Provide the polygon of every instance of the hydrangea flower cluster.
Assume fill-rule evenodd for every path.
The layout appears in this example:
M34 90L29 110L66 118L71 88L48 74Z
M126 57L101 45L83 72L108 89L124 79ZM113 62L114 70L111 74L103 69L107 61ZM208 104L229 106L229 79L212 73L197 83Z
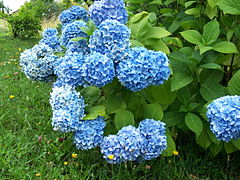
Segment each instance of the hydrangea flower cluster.
M67 25L66 26L63 30L62 35L62 45L67 47L68 49L72 42L73 41L69 41L73 38L80 37L88 37L88 35L81 30L81 27L87 27L85 22L81 21L76 21ZM86 45L86 40L79 40L81 41L78 41L82 43L82 47L85 47Z
M169 62L168 58L167 57L164 53L145 49L146 48L140 47L135 47L137 48L132 48L128 49L128 55L117 65L116 70L117 76L120 82L126 87L132 91L139 91L145 88L150 85L159 85L164 83L164 81L168 79L170 75L170 70L168 66Z
M48 46L44 44L40 44L42 45L35 45L33 48L25 50L21 55L20 60L20 65L27 78L37 81L42 81L47 82L52 80L54 72L53 71L53 64L57 57L53 55L53 50Z
M56 67L55 72L58 78L58 82L60 82L60 84L66 84L70 85L74 87L81 86L84 84L85 84L83 78L83 69L84 61L85 57L80 53L72 53L74 54L70 54L63 57L61 59L58 66Z
M103 131L106 125L106 124L103 117L99 116L99 117L93 120L81 120L77 128L77 130L75 133L74 140L75 146L76 144L77 149L86 150L94 148L98 146L102 143L103 137Z
M99 53L93 52L87 56L84 63L82 67L83 71L83 77L84 79L89 85L98 87L102 87L107 84L111 82L115 76L115 74L114 63L106 56Z
M127 26L124 25L115 20L104 20L100 25L98 29L99 30L94 31L93 35L90 38L89 42L90 51L93 52L98 52L106 55L115 62L117 62L122 59L125 56L126 52L126 48L127 50L130 46L130 42L129 37L130 39L130 31Z
M65 10L61 13L59 19L60 17L60 20L63 25L64 28L67 24L74 22L76 20L81 20L81 19L85 21L88 21L89 17L88 13L83 7L77 6L73 6L67 10Z
M52 107L53 112L52 125L55 131L56 130L63 132L68 132L77 130L80 121L84 116L84 106L85 108L84 100L76 90L72 88L72 87L68 85L65 85L60 87L56 86L54 87L52 92L51 95L50 103Z
M212 132L216 135L217 139L228 142L229 140L240 138L240 96L225 96L219 98L215 100L207 106L208 111L207 112L207 116L209 120L210 124L210 128Z
M58 34L57 30L54 28L47 28L42 34L43 38L40 40L39 44L45 44L52 48L54 52L58 52L62 51L61 47L59 46L61 45L60 40L57 36Z
M116 20L123 24L125 24L126 23L128 19L128 15L126 10L125 9L124 1L122 0L98 0L100 1L96 1L89 7L89 11L90 17L94 22L96 26L99 26L104 20L108 19L112 20Z
M122 162L131 161L135 161L150 160L158 157L167 146L167 138L165 134L166 132L165 127L165 123L151 119L146 119L140 122L138 129L132 126L128 126L124 127L119 131L117 135L110 135L104 138L102 143L100 146L103 157L108 162L112 164L118 164Z

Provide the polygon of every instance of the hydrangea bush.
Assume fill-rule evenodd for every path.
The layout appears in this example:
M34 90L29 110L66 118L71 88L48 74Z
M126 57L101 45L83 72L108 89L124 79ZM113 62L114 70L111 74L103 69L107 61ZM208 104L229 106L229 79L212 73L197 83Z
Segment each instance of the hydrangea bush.
M170 77L171 71L169 63L176 72L176 64L185 71L186 67L181 64L185 59L179 58L175 61L170 62L166 54L153 48L149 44L144 47L132 39L136 30L133 24L127 25L128 16L123 0L99 0L90 6L89 11L79 6L74 6L67 10L63 11L60 17L63 27L59 37L56 29L50 28L42 33L43 39L34 47L25 51L21 54L20 64L27 77L36 81L51 81L53 85L50 101L53 113L52 122L53 129L62 132L74 132L73 142L78 150L87 150L98 147L108 163L117 164L129 161L135 161L139 162L156 158L161 155L170 156L176 148L172 135L176 132L171 126L187 127L196 134L197 138L201 137L203 132L203 122L193 111L202 102L191 104L184 102L186 106L181 106L181 112L176 112L176 109L183 100L183 96L191 96L182 91L177 92L170 86L170 82L178 84L188 81L180 79L189 71L179 74L179 78L175 82ZM210 123L210 128L219 140L228 141L239 138L240 134L239 109L239 96L227 97L216 100L208 106L207 117ZM182 124L179 120L183 113L186 113ZM119 133L113 133L112 124ZM155 37L151 35L151 42L155 42ZM133 27L132 36L129 26ZM188 48L182 51L190 53ZM187 92L191 92L190 86ZM165 115L164 111L169 111ZM198 55L194 54L192 58Z

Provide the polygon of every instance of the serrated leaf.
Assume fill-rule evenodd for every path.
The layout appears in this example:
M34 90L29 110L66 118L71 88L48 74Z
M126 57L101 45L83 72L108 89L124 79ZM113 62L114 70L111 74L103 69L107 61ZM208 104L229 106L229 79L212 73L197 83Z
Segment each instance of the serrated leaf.
M134 123L134 116L132 112L125 110L120 110L122 111L118 111L116 114L114 119L114 123L117 129L119 130L123 127L129 125L134 125L135 121Z
M224 96L225 94L224 87L221 85L217 83L213 83L215 82L211 83L206 83L201 85L200 92L201 96L207 101L211 101L220 97Z
M240 70L238 71L237 71L231 79L228 84L228 87L227 87L230 94L231 95L240 95Z
M204 26L203 31L203 36L202 36L206 43L206 45L208 45L215 41L216 41L216 40L218 37L220 33L219 24L217 20L213 20L211 21Z
M215 70L205 69L201 71L200 76L200 81L203 85L204 83L206 84L217 83L222 80L223 76L223 72L218 70Z
M216 44L213 46L213 50L218 51L216 52L227 53L238 53L238 51L235 45L235 44L232 43L227 41L222 41L224 42L220 42Z
M198 136L201 134L203 126L201 119L196 115L192 113L187 113L185 117L185 122L188 128L192 131Z
M87 115L82 119L86 120L95 119L99 116L104 116L102 117L106 116L106 107L102 105L97 105L99 106L94 106L90 108L86 108Z
M222 70L222 67L219 65L215 63L207 63L205 64L204 64L200 66L201 68L210 69Z
M131 39L130 41L131 45L131 47L144 47L144 45L140 42L136 40Z
M176 149L176 146L174 141L172 137L170 136L172 135L166 134L167 138L167 147L162 153L163 156L172 156L173 155L173 151L177 150Z
M200 33L198 31L194 30L187 30L179 33L183 36L183 38L189 42L194 43L192 44L197 44L202 42L202 38Z
M217 4L221 10L222 10L226 13L237 15L239 15L240 13L240 1L238 0L218 0L217 3Z
M162 107L158 104L148 104L144 106L144 119L149 119L162 120L163 116L163 114Z

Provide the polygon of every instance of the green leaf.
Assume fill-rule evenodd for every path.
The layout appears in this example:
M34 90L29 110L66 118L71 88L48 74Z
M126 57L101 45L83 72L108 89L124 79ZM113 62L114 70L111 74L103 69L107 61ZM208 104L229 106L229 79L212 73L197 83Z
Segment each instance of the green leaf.
M205 126L204 125L202 132L198 137L197 139L197 143L203 148L207 149L211 144L211 140L208 135L206 131L206 128L210 128Z
M122 110L126 108L126 105L121 95L121 94L114 93L110 95L109 95L104 103L103 103L106 107L109 114L114 113L120 110Z
M240 139L236 139L238 140L232 140L231 142L239 151L240 149Z
M151 2L150 1L149 5L162 5L162 0L155 0Z
M146 39L148 40L144 41L144 45L145 43L147 48L148 46L150 50L151 49L157 51L161 51L167 54L171 53L170 52L170 51L167 45L160 39Z
M196 2L197 1L187 1L185 4L185 8L187 8L192 5L192 4Z
M187 113L185 117L185 122L188 128L192 131L198 136L201 134L203 126L201 119L196 115L192 113Z
M173 151L177 150L176 149L176 146L174 141L172 137L168 134L166 134L167 138L167 147L162 153L163 156L172 156L173 155Z
M203 38L205 41L207 46L208 45L212 43L212 42L216 41L220 33L219 24L217 20L213 20L211 21L204 26L203 31Z
M200 9L198 8L192 8L187 10L186 9L185 14L192 15L199 15L200 13Z
M216 138L215 133L214 135L210 129L209 127L207 130L207 132L209 137L213 143L218 144L221 142L221 141Z
M238 0L218 0L217 3L217 4L221 10L222 10L226 13L237 15L239 15L240 13L240 1Z
M224 42L220 42L216 44L213 46L213 50L218 51L216 52L227 53L238 53L238 51L235 45L235 44L232 43L227 41L222 41Z
M239 84L240 80L240 70L238 70L231 79L228 84L228 87L227 87L230 94L231 95L240 95L240 82Z
M89 38L85 37L75 37L77 38L73 38L69 41L73 41L76 42L82 40L87 40Z
M158 104L148 104L144 106L144 119L148 119L147 118L149 119L162 120L163 116L163 114L162 107Z
M222 67L219 65L215 63L207 63L205 64L204 64L200 66L201 68L210 69L222 70Z
M194 30L187 30L179 33L183 36L184 39L191 43L196 44L200 43L202 42L202 38L200 33L198 31Z
M176 125L184 123L184 121L185 113L180 112L176 111L172 112L170 112L164 113L164 117L163 117L162 121L166 123L167 127L169 127L176 126Z
M100 98L101 94L101 90L99 88L92 86L88 86L90 87L83 88L80 92L80 93L83 97L86 105L87 103L88 105L93 103L97 101Z
M216 1L218 0L207 0L208 4L211 8L214 8L216 5Z
M205 46L201 44L198 44L200 51L200 53L201 55L207 51L211 50L212 49L214 48L210 46Z
M188 65L182 62L178 61L171 61L173 69L173 73L174 72L171 84L171 91L174 91L186 86L192 82L193 80L192 74L190 70L189 69Z
M129 24L135 23L141 19L143 17L149 14L147 13L149 12L144 11L142 12L137 14L131 17L129 21Z
M217 16L217 6L213 7L213 8L208 4L207 3L206 9L206 13L209 18L212 19Z
M170 34L171 36L171 33L165 29L160 27L152 27L150 30L149 35L150 33L149 38L154 38L158 39L169 36Z
M223 143L221 142L218 144L216 144L212 143L209 148L212 154L215 156L221 151L223 147Z
M153 97L157 103L162 104L168 105L172 103L175 100L176 96L176 92L171 92L171 81L169 81L165 82L163 85L153 86L149 87L149 91L151 92Z
M218 70L203 69L200 74L200 81L203 85L204 83L207 84L215 83L215 84L221 81L223 77L223 72Z
M238 150L231 142L224 142L224 146L225 150L227 153L228 154L232 153Z
M140 42L136 40L131 39L130 41L131 45L131 47L144 47L144 45Z
M135 121L134 123L134 116L132 112L125 110L120 110L122 111L118 111L116 114L114 119L114 123L117 129L119 130L123 127L129 125L134 125Z
M86 108L87 115L82 119L86 120L95 119L99 116L106 116L106 107L102 105L97 105L99 106L94 106L90 108Z
M224 96L225 94L224 87L221 85L217 83L211 82L213 83L209 82L211 83L205 83L201 85L200 92L201 96L207 101L211 101L220 97Z

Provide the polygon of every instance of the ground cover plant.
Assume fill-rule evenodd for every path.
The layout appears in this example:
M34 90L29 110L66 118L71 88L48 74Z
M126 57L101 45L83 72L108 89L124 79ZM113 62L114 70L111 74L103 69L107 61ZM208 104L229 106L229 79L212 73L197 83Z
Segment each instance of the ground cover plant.
M101 83L90 77L84 77L84 81L98 87L77 88L87 101L85 121L97 118L99 115L104 116L107 120L107 126L105 130L105 135L114 134L124 126L137 124L144 118L150 118L164 121L167 125L167 149L161 154L164 156L175 156L167 158L165 157L158 158L159 163L172 164L172 160L180 157L179 154L187 153L185 148L189 149L189 142L183 137L191 135L191 131L195 133L195 137L188 140L192 142L195 140L203 149L196 146L190 149L199 153L199 156L195 154L194 159L203 158L202 155L207 155L207 159L221 153L216 157L223 157L223 161L227 162L225 168L230 168L231 175L224 175L221 170L217 176L212 169L208 171L207 175L202 175L207 172L201 168L197 175L191 173L185 168L180 174L170 174L164 172L163 165L157 167L162 169L162 175L166 175L170 179L179 175L184 178L199 178L196 176L201 175L205 178L217 177L222 178L228 176L235 178L239 175L231 170L240 168L236 165L233 169L234 162L234 158L239 156L239 141L230 139L239 137L239 129L237 124L232 127L228 127L223 133L214 127L218 121L218 117L212 116L214 109L222 107L217 101L210 106L206 106L213 100L224 95L237 95L239 91L237 82L238 80L238 64L234 63L235 57L238 55L233 55L232 61L229 66L226 64L216 63L212 58L209 63L207 57L222 55L226 57L223 53L237 53L236 47L232 42L221 41L217 40L216 44L211 44L213 40L205 41L206 32L212 24L216 30L219 25L215 19L203 26L203 36L197 30L186 30L179 33L183 38L194 44L194 49L190 46L181 48L181 43L185 43L181 37L171 37L171 33L158 22L154 13L141 12L131 17L128 25L132 33L130 41L133 47L144 46L150 49L163 51L169 55L172 69L170 78L164 85L147 87L141 85L134 86L134 83L125 79L120 76L123 72L119 73L118 78L122 84L132 91L138 91L137 93L129 91L123 87L115 80L110 85L104 86L110 81L108 80ZM76 29L77 35L68 36L74 26L81 26L84 24L77 21L63 23L63 37L67 37L64 41L68 51L79 51L79 46L73 46L76 44L80 45L81 49L88 43L88 36L94 37L94 32L98 27L101 31L101 25L95 28L91 22L86 24L85 29ZM37 136L37 143L42 142L52 136L57 137L54 143L58 147L60 143L62 148L56 148L54 150L62 155L55 162L61 166L68 167L73 163L74 158L79 157L73 149L71 133L63 134L50 132L48 137ZM152 169L152 165L158 161L153 160L139 164L131 162L130 164L123 164L119 166L120 170L115 177L123 177L125 172L127 177L135 175L135 173L144 174L144 178L149 177L158 177L157 170L146 172L147 169ZM54 31L45 31L41 44L45 43L51 46L55 51L59 51L55 46L59 46L57 37ZM71 81L71 76L65 74L68 66L64 66L65 69L57 68L56 73L58 77L61 81L55 84L56 87L60 86L62 81L72 85L78 85L83 82L78 82ZM28 77L35 80L49 80L51 74L35 75L27 68L23 69ZM56 130L64 131L68 131L69 125L63 123L56 118L60 117L56 114L52 124ZM55 177L63 173L66 178L75 176L69 171L74 171L73 169L65 170L61 172L58 171ZM95 173L91 178L101 177L101 178L113 176L115 169L113 168L103 176L99 176ZM86 137L81 137L81 131L78 139L74 141L79 150L85 147L80 141ZM29 83L45 89L51 89L51 85L34 82ZM98 51L97 47L98 41L91 43L90 37L90 50ZM48 42L44 37L49 36L48 32L52 35L56 36L56 40ZM118 154L109 154L104 157L108 160L112 160ZM39 105L40 110L45 106L49 108L47 101L41 101L46 104ZM16 65L13 57L12 62L8 61L2 64L5 66L12 63ZM199 40L192 40L193 34L198 34ZM144 52L144 48L133 48L137 53L139 51ZM108 165L99 157L97 159L102 162L107 170ZM9 97L9 102L15 99L13 92ZM232 158L224 153L233 153L231 165L228 165ZM42 127L51 129L49 121L46 121L46 126ZM69 144L74 152L71 154L66 155L69 151ZM99 150L94 150L88 153L94 153L99 156ZM40 176L47 173L43 171L39 174L37 171L35 176ZM1 172L11 175L13 173L6 170ZM223 49L220 45L229 46L228 50ZM23 62L24 56L21 56L21 64L23 68ZM47 114L49 120L51 117L51 110ZM238 119L233 119L232 123L238 123ZM203 151L209 149L213 155ZM131 169L134 170L133 174L126 172ZM227 75L222 78L223 69ZM113 63L121 63L117 58ZM212 110L206 115L207 108ZM3 79L10 79L7 74ZM69 161L65 160L68 157L73 159ZM69 56L73 58L71 54L64 57L65 59ZM102 26L106 27L111 21ZM207 120L211 120L211 127ZM61 56L64 54L58 53L57 56ZM90 59L94 59L95 53ZM39 122L35 125L39 125L43 122ZM115 56L110 55L113 60ZM25 121L28 115L26 112ZM222 53L214 53L214 51L220 52ZM102 85L104 89L99 89ZM94 100L88 98L92 96ZM215 134L211 132L209 126ZM148 163L153 163L150 167ZM227 141L224 143L219 140ZM190 4L184 4L185 7ZM218 37L215 36L215 42ZM87 48L84 53L88 52ZM232 116L237 117L234 113ZM175 47L174 43L178 43ZM90 66L85 69L92 68ZM80 152L84 154L87 152Z

